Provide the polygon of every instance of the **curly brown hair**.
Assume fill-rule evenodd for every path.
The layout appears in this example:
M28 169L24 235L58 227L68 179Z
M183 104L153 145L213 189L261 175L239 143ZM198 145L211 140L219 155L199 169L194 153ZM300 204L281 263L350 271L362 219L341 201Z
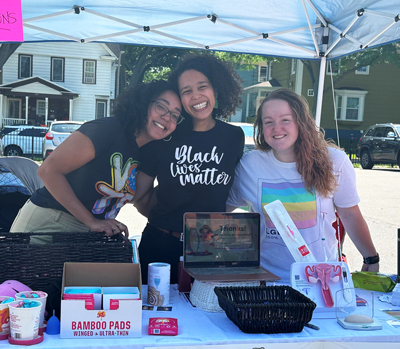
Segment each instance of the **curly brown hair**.
M153 81L136 85L124 91L120 94L116 100L113 112L113 116L119 119L122 126L127 137L137 136L145 130L148 119L148 111L150 104L166 91L171 91L176 92L173 86L165 80L154 80Z
M323 129L317 127L310 111L307 101L290 89L281 88L269 93L267 97L263 100L257 111L256 120L254 125L255 129L254 140L258 150L269 151L272 147L265 141L263 133L262 110L264 105L269 101L278 99L286 101L289 105L293 112L294 120L298 127L298 137L295 143L295 150L297 169L305 182L305 186L310 193L315 190L325 197L329 196L335 189L337 184L336 179L333 173L333 166L329 158L328 148L333 147L337 148L335 144L329 141L325 140Z
M169 78L169 81L174 87L179 96L178 79L185 71L191 70L195 70L205 75L210 82L215 92L218 92L218 107L213 109L213 118L226 118L235 113L236 109L241 103L240 95L242 91L241 86L241 79L230 63L227 62L220 58L208 53L192 53L185 55L176 68L172 72ZM186 121L191 122L191 118L186 112L185 115Z

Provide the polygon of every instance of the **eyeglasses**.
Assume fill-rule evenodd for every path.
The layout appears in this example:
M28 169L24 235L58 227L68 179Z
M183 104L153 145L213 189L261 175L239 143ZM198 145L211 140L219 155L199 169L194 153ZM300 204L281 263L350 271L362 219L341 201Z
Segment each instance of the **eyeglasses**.
M170 116L170 120L174 123L177 124L181 123L184 119L184 118L180 113L171 111L164 105L162 103L155 101L154 100L155 108L156 112L161 116L164 116L168 114L169 112Z

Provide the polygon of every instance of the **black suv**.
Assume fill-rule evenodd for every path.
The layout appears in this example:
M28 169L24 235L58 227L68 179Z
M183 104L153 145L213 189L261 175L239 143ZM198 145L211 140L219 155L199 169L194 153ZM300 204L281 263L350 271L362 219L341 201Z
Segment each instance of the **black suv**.
M360 159L360 162L363 169L371 169L375 163L390 164L396 164L400 166L400 125L398 124L386 123L388 124L377 124L369 127L363 136L360 138L357 149L357 155Z

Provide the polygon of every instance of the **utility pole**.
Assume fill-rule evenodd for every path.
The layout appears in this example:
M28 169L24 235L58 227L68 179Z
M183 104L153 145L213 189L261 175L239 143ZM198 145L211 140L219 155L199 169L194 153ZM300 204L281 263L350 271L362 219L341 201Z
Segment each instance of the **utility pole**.
M119 54L117 70L117 75L116 92L116 99L119 95L120 83L120 74L121 60L121 56L126 52L124 51L120 51Z

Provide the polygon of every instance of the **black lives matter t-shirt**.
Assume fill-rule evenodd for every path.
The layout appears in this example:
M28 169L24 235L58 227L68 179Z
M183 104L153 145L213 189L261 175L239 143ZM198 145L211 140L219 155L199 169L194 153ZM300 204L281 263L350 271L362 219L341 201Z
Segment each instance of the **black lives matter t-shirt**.
M136 175L139 162L139 148L133 134L131 138L126 136L117 118L103 118L87 122L80 127L76 132L80 132L89 137L95 148L95 158L91 161L74 171L66 175L68 181L77 197L94 216L99 219L114 219L122 206L133 199L136 189ZM57 209L69 213L62 205L57 202L44 186L34 193L31 198L32 203L42 207Z
M178 138L174 137L169 142L159 141L150 143L144 147L142 160L139 170L153 177L157 177L159 187L157 193L158 204L150 211L149 222L156 227L180 232L183 226L183 213L188 212L220 212L226 210L226 202L233 180L235 168L243 153L244 143L244 135L241 128L216 120L216 124L211 130L203 132L192 131L185 135Z

